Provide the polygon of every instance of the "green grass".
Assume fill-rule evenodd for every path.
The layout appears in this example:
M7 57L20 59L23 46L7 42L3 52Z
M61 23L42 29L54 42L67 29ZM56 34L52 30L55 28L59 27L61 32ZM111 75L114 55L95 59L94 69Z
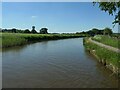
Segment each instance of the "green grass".
M110 63L111 63L115 66L120 67L120 62L119 64L120 61L119 56L120 58L120 54L112 51L110 51L97 45L90 42L88 41L87 43L87 38L85 41L84 39L86 49L89 50L95 50L95 54L100 58L98 59L103 59Z
M55 40L59 39L72 38L76 38L84 35L74 34L29 34L15 33L3 33L1 34L0 35L0 41L2 41L2 43L0 47L5 47L18 46L31 42L36 42L46 40Z
M25 44L27 41L25 38L20 36L16 34L6 33L7 34L3 34L1 35L2 45L1 47L5 47L16 46Z
M92 39L96 41L100 42L107 45L115 47L120 49L120 44L119 46L120 40L106 35L107 36L103 35L97 35L92 38Z

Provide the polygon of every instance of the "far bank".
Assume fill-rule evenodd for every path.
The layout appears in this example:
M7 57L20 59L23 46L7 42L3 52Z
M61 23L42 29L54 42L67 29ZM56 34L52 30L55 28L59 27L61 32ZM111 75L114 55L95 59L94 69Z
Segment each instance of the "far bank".
M48 40L56 40L61 39L74 38L85 37L85 35L83 34L25 34L21 33L23 34L19 33L1 33L0 36L0 41L2 44L1 43L0 47L5 48L17 46L20 46L28 43L37 42Z

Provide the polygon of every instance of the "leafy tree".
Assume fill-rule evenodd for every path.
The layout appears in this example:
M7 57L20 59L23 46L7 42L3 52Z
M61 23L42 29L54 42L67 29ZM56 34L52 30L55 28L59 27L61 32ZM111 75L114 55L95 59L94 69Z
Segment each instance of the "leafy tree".
M27 29L23 32L26 33L30 33L29 29Z
M99 35L103 35L104 34L104 30L99 30L98 33Z
M120 26L120 1L118 2L93 2L95 6L96 3L98 3L99 7L101 10L109 13L109 15L115 15L115 17L113 22L114 26L116 23L119 23ZM103 0L98 0L101 1ZM112 0L108 0L110 1Z
M12 30L13 33L16 33L17 30L14 28Z
M92 31L92 33L96 35L99 34L99 30L95 28L94 28L90 31Z
M34 34L38 32L36 30L32 30L32 31L30 32Z
M47 28L44 28L40 29L40 34L48 34L48 30L47 32L48 29Z
M81 32L76 32L76 34L85 34L87 33L83 31Z
M104 31L104 35L110 35L114 32L111 31L113 30L109 28L105 28Z
M35 33L34 34L38 32L35 30L35 26L32 26L32 30L31 33Z
M17 30L17 33L24 33L24 30Z

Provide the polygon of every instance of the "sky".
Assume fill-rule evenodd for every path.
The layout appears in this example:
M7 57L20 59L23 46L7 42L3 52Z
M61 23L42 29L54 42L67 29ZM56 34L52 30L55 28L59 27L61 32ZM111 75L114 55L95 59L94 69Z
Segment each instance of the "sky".
M118 26L116 25L114 29L112 23L114 19L114 16L110 16L109 14L102 11L98 8L98 5L93 6L93 3L91 2L2 2L2 26L0 26L0 27L9 29L12 28L23 29L21 30L30 29L31 31L31 27L34 26L35 26L38 33L41 28L48 28L48 32L55 33L61 33L65 32L69 33L76 32L87 31L93 28L95 28L102 29L106 27L110 27L114 32L118 32Z

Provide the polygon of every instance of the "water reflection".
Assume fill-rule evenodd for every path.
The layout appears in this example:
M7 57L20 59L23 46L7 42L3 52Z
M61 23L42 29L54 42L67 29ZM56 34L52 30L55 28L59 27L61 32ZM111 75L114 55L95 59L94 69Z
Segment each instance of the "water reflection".
M13 52L19 52L23 49L27 47L29 45L21 45L23 46L18 46L7 48L2 48L2 52L10 52L8 51Z

